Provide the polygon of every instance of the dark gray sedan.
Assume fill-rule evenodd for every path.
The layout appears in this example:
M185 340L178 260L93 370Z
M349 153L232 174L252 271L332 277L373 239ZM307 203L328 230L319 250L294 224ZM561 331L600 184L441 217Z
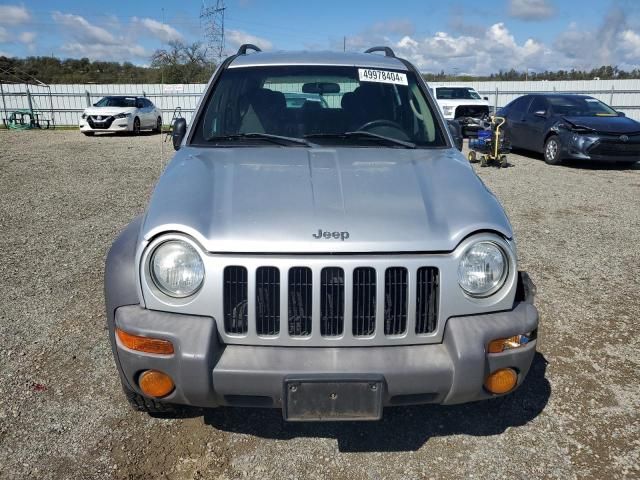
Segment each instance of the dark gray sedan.
M632 164L640 159L640 124L591 96L568 94L537 94L521 96L499 111L507 120L507 135L513 147L544 153L544 160L549 164L556 165L570 159L614 162L626 164Z

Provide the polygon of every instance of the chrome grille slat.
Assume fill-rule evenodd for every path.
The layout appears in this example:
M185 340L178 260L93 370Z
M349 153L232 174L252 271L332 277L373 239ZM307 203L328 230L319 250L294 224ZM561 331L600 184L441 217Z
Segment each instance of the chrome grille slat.
M391 267L386 269L385 276L384 311L384 335L400 335L405 333L407 325L407 269L403 267Z
M232 334L246 334L248 330L248 277L246 268L239 266L227 266L224 270L224 316L225 332Z
M420 267L417 272L416 287L417 300L416 305L416 321L415 334L425 334L435 331L437 324L437 313L439 286L439 273L437 268L429 267Z
M288 277L288 331L290 336L304 336L311 335L312 331L312 315L313 299L312 270L307 267L294 267L289 270Z
M258 335L277 335L280 331L280 271L275 267L259 267L256 271L256 310L255 314L256 322L256 331Z
M352 299L353 317L353 327L352 332L354 336L370 336L375 333L376 317L376 272L374 268L370 267L360 267L353 270L353 294Z
M344 302L345 276L342 268L334 267L324 267L321 272L320 296L321 310L321 316L320 331L322 336L338 336L343 333L344 325Z

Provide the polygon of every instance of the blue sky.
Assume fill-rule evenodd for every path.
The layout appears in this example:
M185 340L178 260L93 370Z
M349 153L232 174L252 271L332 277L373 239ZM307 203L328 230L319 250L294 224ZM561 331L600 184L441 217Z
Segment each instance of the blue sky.
M298 0L226 0L226 52L232 52L241 43L249 41L268 49L342 49L345 36L348 50L361 50L371 45L386 44L418 65L422 71L483 74L503 69L532 70L586 68L607 64L628 68L640 66L640 2L633 0L525 0L382 1L354 2L344 1L302 2ZM171 40L203 41L203 33L199 16L202 1L128 0L94 1L67 0L49 1L25 0L21 2L0 1L0 55L13 56L39 55L128 61L138 64L148 64L151 53Z

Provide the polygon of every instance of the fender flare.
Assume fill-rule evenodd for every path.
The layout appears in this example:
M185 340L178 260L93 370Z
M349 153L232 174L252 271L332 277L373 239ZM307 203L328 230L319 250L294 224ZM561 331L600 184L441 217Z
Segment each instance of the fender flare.
M115 330L115 312L119 307L127 305L140 305L140 300L138 296L137 277L137 268L135 260L137 245L143 219L142 214L127 225L114 241L107 255L105 263L104 288L107 328L112 349L121 380L125 383L126 381L121 368L116 349Z

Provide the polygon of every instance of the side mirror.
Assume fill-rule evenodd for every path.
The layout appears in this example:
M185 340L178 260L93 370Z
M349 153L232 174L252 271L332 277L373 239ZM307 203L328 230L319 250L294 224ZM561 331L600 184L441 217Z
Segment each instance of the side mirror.
M618 116L622 117L626 117L626 114L624 112L618 111L617 114L618 112Z
M172 140L173 146L176 151L180 149L181 144L185 136L187 128L187 124L186 119L182 118L177 118L174 122L172 132Z
M456 120L447 120L448 127L453 139L454 144L458 150L462 151L463 145L463 138L462 131L460 123Z
M546 118L546 111L542 110L538 110L540 111L535 111L534 114L535 116L543 118Z

